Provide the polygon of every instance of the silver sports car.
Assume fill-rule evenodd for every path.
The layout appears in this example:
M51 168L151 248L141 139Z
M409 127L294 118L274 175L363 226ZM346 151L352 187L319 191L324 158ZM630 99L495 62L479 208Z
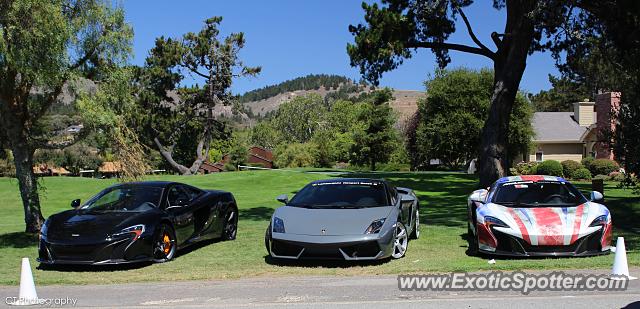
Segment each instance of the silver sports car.
M286 195L281 195L276 199L286 205L275 210L265 236L266 248L271 257L286 259L324 259L369 260L404 257L407 249L409 238L419 238L419 201L411 189L395 187L383 180L371 179L332 179L312 182L296 193L290 201Z

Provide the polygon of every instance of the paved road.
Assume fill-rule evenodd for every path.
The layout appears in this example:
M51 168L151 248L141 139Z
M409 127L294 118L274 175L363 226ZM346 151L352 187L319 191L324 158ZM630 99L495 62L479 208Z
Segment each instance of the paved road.
M410 308L610 308L640 308L640 280L631 281L627 291L611 292L533 292L526 296L516 292L423 292L419 291L403 292L398 289L397 276L383 276L351 277L286 277L207 281L147 283L114 285L60 286L50 286L38 287L38 297L43 298L77 298L77 307L118 307L141 308L174 307L197 308L207 307L216 308L365 308L371 309L395 307ZM18 287L0 287L0 295L2 300L6 297L17 296ZM606 274L606 271L572 271L572 273L597 273ZM633 269L632 273L640 273L640 269ZM4 301L0 302L0 306L4 306Z

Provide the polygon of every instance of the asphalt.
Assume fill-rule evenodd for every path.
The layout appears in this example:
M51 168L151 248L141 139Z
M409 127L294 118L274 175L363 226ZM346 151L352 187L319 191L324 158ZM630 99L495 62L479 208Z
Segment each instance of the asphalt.
M626 291L596 292L581 291L561 292L554 291L532 292L526 296L516 291L493 292L463 291L465 292L399 291L397 276L382 276L346 277L325 276L317 277L266 277L229 280L141 283L113 285L49 286L37 287L38 297L45 299L77 299L76 307L161 308L313 308L366 308L370 309L395 307L410 308L578 308L640 308L640 280L631 280ZM1 286L0 291L0 307L5 306L4 298L18 296L18 286ZM582 274L608 274L603 270L574 270L567 273ZM632 274L640 274L640 269L632 269Z

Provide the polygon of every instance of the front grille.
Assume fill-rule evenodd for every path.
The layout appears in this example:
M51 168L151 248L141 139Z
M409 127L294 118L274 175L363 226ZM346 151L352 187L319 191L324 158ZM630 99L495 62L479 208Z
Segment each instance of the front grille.
M49 245L50 251L54 259L75 260L82 260L91 259L92 256L97 246L91 245Z
M541 245L532 245L522 239L514 237L498 231L492 230L497 240L498 244L497 251L519 253L519 254L540 253L544 254L547 253L573 253L578 254L586 252L601 251L600 239L603 232L597 232L576 240L572 245L555 245L551 246Z
M354 245L346 247L340 249L348 256L353 258L362 257L375 257L380 252L380 248L377 241L368 241L370 242L361 243Z

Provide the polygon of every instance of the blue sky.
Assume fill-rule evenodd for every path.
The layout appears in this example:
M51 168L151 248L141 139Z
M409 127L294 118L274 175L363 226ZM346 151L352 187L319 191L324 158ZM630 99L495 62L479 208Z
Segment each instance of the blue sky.
M351 68L345 45L353 40L347 25L362 22L364 13L361 7L361 0L274 0L270 1L246 0L223 1L203 0L175 1L159 0L126 0L124 4L127 16L135 31L133 63L142 65L157 36L176 37L190 31L197 32L202 28L204 19L214 16L223 16L222 33L244 32L247 43L240 56L247 65L261 65L263 70L259 77L236 80L232 89L234 93L240 93L312 73L337 74L360 80L359 68ZM429 50L419 50L416 55L396 70L386 73L381 81L381 85L401 89L424 90L423 82L436 68L435 58ZM494 30L500 31L504 28L505 12L493 9L488 0L479 0L465 11L473 26L476 34L488 46L492 47L489 35ZM549 53L537 53L529 57L526 70L520 88L532 92L550 88L547 74L559 74ZM491 67L491 62L484 57L452 51L450 67L464 66L474 68ZM448 41L472 45L463 24L459 24L457 32Z

